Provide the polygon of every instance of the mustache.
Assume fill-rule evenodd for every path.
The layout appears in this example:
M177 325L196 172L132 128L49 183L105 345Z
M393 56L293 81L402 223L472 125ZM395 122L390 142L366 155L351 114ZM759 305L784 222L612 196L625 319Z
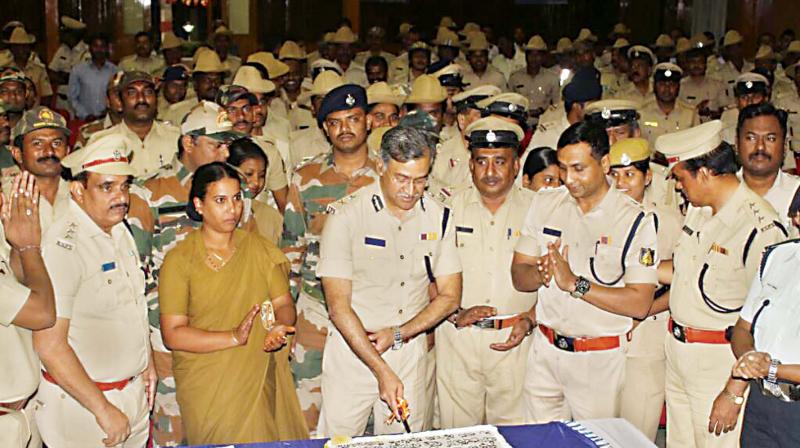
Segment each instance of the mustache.
M60 159L54 156L46 156L48 157L43 157L36 159L37 163L44 163L49 162L60 163Z
M341 139L348 136L353 138L356 136L352 133L344 133L337 136L337 139Z
M144 102L140 102L135 105L135 108L143 107L148 108L150 108L150 105L148 103Z
M488 176L480 179L480 180L482 183L501 182L502 180L502 178L494 176Z
M110 206L109 209L111 211L118 209L124 210L126 214L129 208L129 204L126 202L123 203L121 203Z
M771 154L761 150L757 150L748 156L748 160L753 160L758 157L761 156L765 157L768 160L772 160L772 158Z
M239 120L235 122L234 121L233 126L237 126L244 125L246 126L250 124L249 121L245 120Z

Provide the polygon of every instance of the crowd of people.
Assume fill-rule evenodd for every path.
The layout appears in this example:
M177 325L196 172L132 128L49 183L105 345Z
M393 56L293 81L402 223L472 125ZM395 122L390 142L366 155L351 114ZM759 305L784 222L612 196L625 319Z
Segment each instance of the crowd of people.
M62 16L61 46L45 68L23 23L11 22L3 28L0 58L0 342L0 445L11 447L178 446L397 433L483 424L508 425L622 417L654 441L665 408L668 447L792 447L800 445L800 307L798 303L800 178L794 175L800 146L800 42L791 30L759 36L757 53L747 58L742 35L730 29L718 43L710 32L686 37L677 29L650 44L635 44L623 23L603 39L584 28L574 41L564 36L553 45L519 27L506 35L444 16L433 34L404 23L400 30L401 54L388 52L385 29L370 27L362 43L345 20L307 53L306 43L289 40L250 55L237 55L231 33L223 23L193 53L173 32L164 33L157 53L147 32L135 35L135 53L112 63L108 36L87 33L82 22Z

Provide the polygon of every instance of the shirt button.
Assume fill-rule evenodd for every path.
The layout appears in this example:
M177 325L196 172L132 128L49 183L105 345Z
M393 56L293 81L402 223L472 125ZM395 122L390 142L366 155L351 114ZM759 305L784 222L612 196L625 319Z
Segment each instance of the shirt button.
M404 260L404 255L401 254L400 257L401 260Z
M398 314L402 315L403 314L403 310L401 308L398 312Z
M490 225L493 225L491 226L495 225L495 221L492 220L490 223Z
M486 301L485 299L485 303L488 303L486 304L490 303L490 301L488 298Z
M112 280L110 279L109 278L107 282L109 285L112 284Z
M398 231L402 231L402 226L398 226Z
M493 247L489 247L489 251L492 252L493 252Z
M400 286L403 287L405 283L404 282L400 282Z

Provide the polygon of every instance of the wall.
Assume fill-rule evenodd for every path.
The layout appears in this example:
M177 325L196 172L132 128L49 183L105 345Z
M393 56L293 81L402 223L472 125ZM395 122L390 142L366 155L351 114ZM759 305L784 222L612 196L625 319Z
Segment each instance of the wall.
M751 55L756 51L755 41L760 33L770 31L778 37L785 28L793 28L796 33L800 33L800 2L796 0L728 0L728 27L737 29L743 34L746 43L745 48L746 54Z

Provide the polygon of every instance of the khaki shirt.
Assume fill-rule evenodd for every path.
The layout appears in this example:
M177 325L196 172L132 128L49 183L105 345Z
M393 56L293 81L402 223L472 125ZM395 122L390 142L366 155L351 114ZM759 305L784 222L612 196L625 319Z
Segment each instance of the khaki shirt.
M26 76L31 79L35 86L39 97L45 97L53 95L52 85L51 84L45 67L39 62L31 58L26 66L23 70Z
M429 178L429 191L434 198L440 201L445 202L457 192L473 185L469 165L471 155L462 138L458 135L445 141L438 150Z
M8 403L17 401L28 397L37 389L39 382L39 360L34 351L31 331L17 326L12 323L29 298L30 290L19 282L11 269L9 260L10 248L6 241L2 226L0 224L0 298L0 346L3 352L0 358L0 402Z
M556 150L558 141L561 135L570 125L565 113L561 117L553 121L545 121L541 120L534 133L523 155L520 160L521 165L524 165L525 161L532 150L541 147L548 147ZM521 168L517 176L517 182L521 185L523 173Z
M511 75L520 70L524 70L526 66L526 62L524 52L517 52L513 58L507 58L504 54L499 54L491 59L491 65L503 74L507 81ZM522 57L517 57L520 53Z
M667 207L648 201L647 195L642 205L646 212L653 214L657 233L657 250L660 260L670 260L673 258L674 248L680 235L683 221L683 217L678 211L673 208Z
M479 76L470 69L466 70L463 75L463 82L469 84L469 88L473 88L485 85L493 85L501 89L501 91L508 91L508 86L505 78L501 72L492 66L488 65L483 75Z
M652 147L654 146L657 138L663 135L690 128L699 124L699 117L694 107L678 99L675 103L673 110L667 115L659 106L655 97L652 94L642 105L639 111L640 115L640 122L642 133L642 137L647 139Z
M374 55L368 50L357 53L354 59L354 62L360 65L364 66L369 58ZM382 50L378 56L382 57L386 60L387 64L391 64L396 57L394 54Z
M703 100L709 100L708 107L712 110L718 110L730 103L725 92L725 88L721 82L715 79L705 77L699 82L694 81L691 77L686 77L681 80L679 98L693 107L697 107Z
M322 130L315 125L309 128L295 131L290 134L290 152L289 161L292 173L300 166L320 154L331 152L331 146L326 136Z
M342 77L345 84L354 84L359 85L365 88L368 87L369 83L364 66L359 64L352 60L346 71L336 62L336 64L343 73Z
M800 96L796 94L792 95L788 95L781 98L775 103L775 106L786 111L788 114L787 125L787 141L788 139L790 149L795 153L800 153Z
M561 238L562 248L569 245L569 263L573 273L584 277L593 283L618 288L630 284L657 284L657 239L653 216L644 212L641 206L611 185L606 195L594 209L584 215L576 201L565 187L541 190L535 195L522 227L522 234L514 251L529 256L538 257L547 252L547 245ZM603 310L583 300L576 300L556 286L552 279L550 286L539 288L536 309L538 321L564 335L575 337L621 336L632 328L633 319Z
M190 113L193 108L199 104L198 97L192 97L176 103L169 105L161 117L164 122L169 123L175 126L180 127L186 115Z
M737 143L737 128L739 112L738 108L732 107L723 111L720 119L722 123L723 127L721 134L723 140L730 144L735 146Z
M242 61L239 57L229 54L223 62L222 60L222 64L226 71L225 76L225 83L230 84L236 72L242 65Z
M71 72L72 68L79 63L84 62L90 59L88 45L81 40L75 47L71 48L62 43L60 45L50 61L48 68L55 72L63 72L67 73Z
M272 191L280 190L288 186L288 179L284 162L274 143L266 137L262 136L257 136L252 139L265 153L269 162L266 175L266 189Z
M618 90L614 98L618 99L627 100L634 102L641 106L647 101L653 98L653 83L650 79L647 91L644 95L633 82L629 82Z
M134 54L125 57L120 61L119 66L123 71L140 71L151 75L160 76L165 68L165 62L163 58L159 56L154 56L152 55L146 58L140 58L138 55Z
M519 238L524 219L533 197L533 192L518 186L513 187L502 206L493 215L484 205L477 189L473 186L455 196L451 202L455 224L456 243L464 273L463 277L462 308L484 305L495 307L499 315L517 314L529 310L536 302L536 293L523 293L516 290L512 282L510 269L515 247Z
M713 72L709 69L707 76L711 77L721 82L725 88L726 91L727 105L735 103L735 96L734 89L737 78L743 73L751 72L754 67L752 63L745 60L741 72L729 61L725 61L723 64L719 65L717 70Z
M683 231L674 250L675 269L671 285L670 308L672 316L678 323L694 328L721 331L736 322L740 308L744 302L751 284L758 270L764 247L786 240L786 236L778 221L778 216L772 207L742 182L735 192L713 217L708 208L689 207L684 223Z
M70 198L69 183L60 178L54 202L52 204L42 196L40 196L39 209L40 223L43 235L47 230L57 219L65 214L69 207ZM19 172L2 178L2 191L10 193L13 180Z
M558 77L544 69L540 69L536 76L532 76L524 69L515 72L508 78L508 86L510 91L515 92L529 99L530 105L529 110L541 109L545 109L552 105L558 104L561 98L559 81Z
M377 182L363 188L354 194L330 205L320 244L320 260L315 273L321 278L328 277L352 280L351 306L362 322L366 331L373 332L389 327L402 325L413 318L429 304L428 287L434 279L462 272L456 249L454 223L449 209L424 196L402 220L393 216L386 207L380 184Z
M671 176L670 170L664 166L650 161L649 165L652 175L651 185L645 191L645 198L643 202L646 204L650 204L672 210L680 214L681 207L683 203L683 197L676 189L676 182Z
M290 144L291 125L288 118L276 116L269 116L261 130L262 136L254 136L257 138L262 138L272 142L280 155L285 166L290 167L289 158L291 149Z
M130 164L136 173L136 177L148 177L154 174L158 169L171 163L178 153L178 141L181 135L179 128L168 123L158 121L154 121L150 130L144 140L140 139L138 135L131 130L124 121L107 129L96 133L90 138L89 142L113 133L123 134L132 145L132 158Z
M91 379L98 382L112 382L136 376L148 365L150 350L144 275L133 238L123 223L116 224L109 234L103 231L76 202L70 201L69 210L53 224L43 237L43 256L55 291L57 316L69 320L68 342Z

